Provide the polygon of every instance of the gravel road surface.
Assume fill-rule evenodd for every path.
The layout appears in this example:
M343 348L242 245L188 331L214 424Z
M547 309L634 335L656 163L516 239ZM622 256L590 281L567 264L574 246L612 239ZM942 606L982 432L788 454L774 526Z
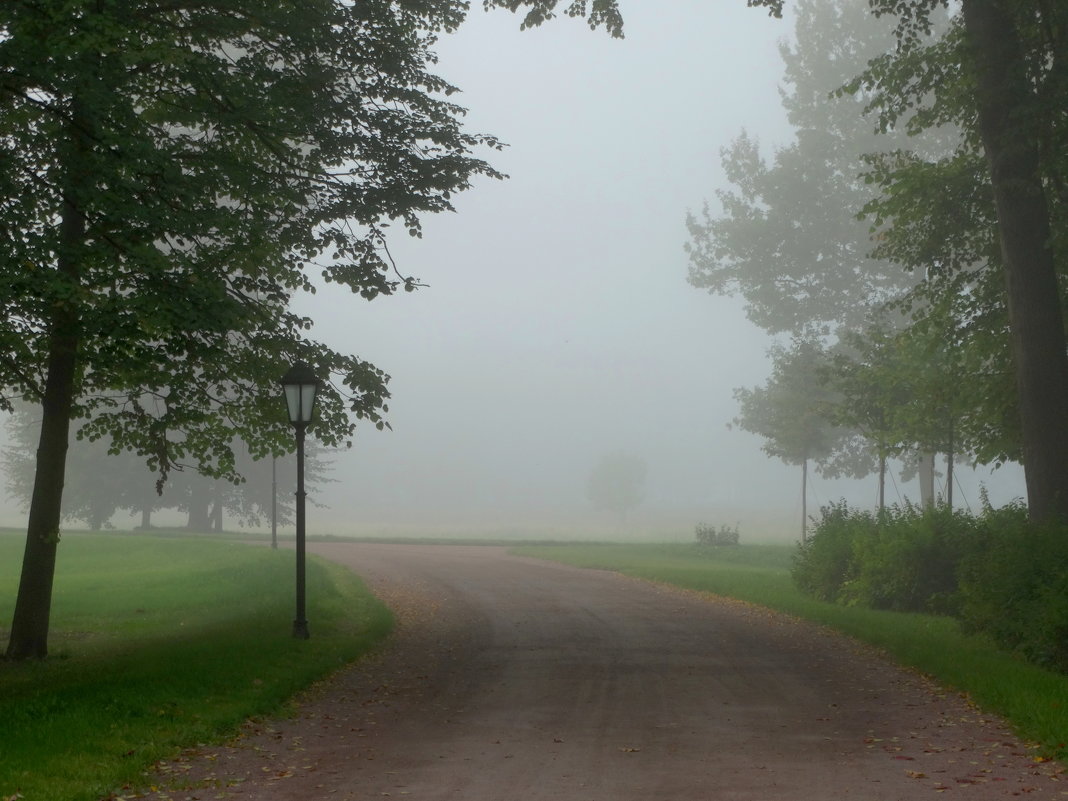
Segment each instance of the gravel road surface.
M295 719L254 723L233 746L192 754L162 769L200 785L159 798L238 798L259 801L300 801L408 798L423 801L771 801L900 800L942 797L979 800L1011 797L1068 798L1068 784L1057 765L1041 762L998 721L848 639L762 609L619 576L510 556L502 548L330 543L309 548L360 573L397 614L398 628L386 648L310 692Z

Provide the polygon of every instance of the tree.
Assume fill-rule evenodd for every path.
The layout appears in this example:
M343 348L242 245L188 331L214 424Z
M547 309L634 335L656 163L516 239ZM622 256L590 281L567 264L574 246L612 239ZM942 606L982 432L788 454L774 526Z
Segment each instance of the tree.
M1063 291L1058 279L1067 228L1062 222L1068 164L1063 156L1068 138L1068 120L1064 100L1068 93L1068 12L1062 4L1031 0L962 0L954 47L920 45L934 2L872 0L875 11L898 15L899 52L873 65L865 78L886 124L894 124L908 108L921 107L920 125L954 112L938 89L946 84L968 88L957 111L967 118L981 148L989 173L997 226L999 255L1005 284L1029 511L1038 520L1068 516L1068 363L1063 318Z
M621 452L615 452L603 456L591 470L587 485L587 497L596 508L617 514L623 523L629 512L638 507L643 500L647 468L645 460L637 456Z
M1018 26L1010 6L1000 0L964 0L962 10L976 84L980 130L991 173L1008 294L1023 441L1024 463L1030 515L1037 520L1068 516L1068 356L1052 240L1051 215L1040 167L1041 121L1037 126L1025 118L1048 99L1042 86L1035 87L1033 67L1024 54ZM1056 4L1020 4L1060 35L1049 40L1041 52L1050 59L1061 92L1053 98L1063 105L1068 87L1063 81L1068 13Z
M878 509L884 509L887 460L902 449L902 444L894 428L895 413L902 403L908 403L908 396L900 382L903 373L896 346L897 338L879 327L873 327L865 332L848 332L834 354L834 372L828 372L837 395L829 415L835 422L856 432L875 455L878 479Z
M933 315L903 330L873 324L865 332L850 332L836 349L831 379L839 397L832 414L838 423L856 431L869 443L877 460L879 481L878 505L881 510L885 505L885 484L887 461L890 457L911 455L922 460L927 454L946 453L949 477L952 481L952 466L958 452L967 448L958 431L967 396L961 366L962 360L959 345L952 332L932 327L928 324L939 317ZM920 491L925 504L934 502L932 465L930 475L932 487Z
M340 283L366 299L416 287L418 281L395 271L384 236L392 220L418 236L420 214L451 210L451 194L467 188L473 175L499 175L470 152L478 146L498 147L494 138L463 133L458 121L464 110L446 100L453 87L427 71L436 32L456 27L468 9L462 0L264 3L236 0L207 4L183 0L12 0L0 6L0 255L0 408L18 397L41 403L43 416L21 579L7 654L14 659L45 655L71 419L82 419L80 433L144 455L163 485L170 470L186 462L208 475L237 478L231 434L240 433L256 456L283 453L291 446L272 388L278 372L299 357L331 380L321 393L316 435L333 446L353 435L357 419L385 426L387 375L355 356L338 353L307 337L312 321L289 310L291 296L315 288L305 266L315 263L326 281ZM552 15L556 0L486 0L486 7L528 8L531 25ZM619 36L621 22L614 0L593 0L587 19ZM586 16L586 3L578 0L567 13Z
M236 466L242 478L236 482L202 476L194 470L171 474L162 494L169 506L187 514L187 529L198 531L223 531L225 515L235 519L238 526L259 526L271 520L272 514L277 514L276 525L287 526L293 524L296 460L292 454L279 458L253 459L245 443L235 442L232 446L237 458ZM308 489L333 481L329 476L331 464L320 445L313 441L307 444L305 458L305 482ZM319 506L311 496L308 501Z
M239 432L257 457L287 450L290 437L272 385L286 364L300 356L333 381L323 389L316 435L330 445L352 436L357 418L384 425L385 374L358 358L334 352L306 336L312 322L288 310L293 293L314 290L306 265L316 263L323 277L368 298L414 287L416 280L391 273L384 230L392 219L418 235L420 214L451 209L450 198L478 174L497 174L469 151L497 141L460 131L460 109L443 98L453 88L427 71L435 30L454 27L463 17L460 4L337 3L331 0L269 5L236 0L221 4L88 1L4 4L0 14L0 146L7 168L1 187L2 229L0 398L25 397L41 402L43 415L24 561L8 652L9 657L44 656L70 420L83 417L82 433L145 455L163 482L171 468L187 460L207 475L236 477L231 433Z
M253 460L243 442L231 444L236 458L235 467L242 477L238 482L208 477L192 469L172 470L158 493L154 474L146 467L144 459L128 451L112 452L107 436L95 441L76 439L68 449L67 471L61 519L82 521L94 531L106 526L117 512L124 511L141 515L140 528L151 528L151 513L161 509L176 509L188 514L188 528L198 531L222 531L224 514L234 517L241 526L260 526L277 510L279 525L292 524L295 460L291 454L277 460L281 479L276 504L273 495L272 458ZM3 450L3 466L9 495L25 509L31 501L35 468L34 450L40 425L40 409L20 404L7 422L11 445ZM306 473L308 486L329 481L329 461L314 441L307 450Z
M701 219L689 215L690 283L710 291L744 296L749 318L772 334L787 334L849 352L849 344L834 345L834 341L864 336L876 319L898 330L907 325L908 300L926 273L926 265L898 261L893 250L884 246L882 225L863 220L863 213L879 202L880 184L870 176L870 162L885 153L939 152L951 149L954 133L943 128L927 132L923 142L907 138L905 130L876 130L875 120L867 114L868 95L852 84L868 63L894 46L893 24L874 18L867 7L838 0L804 0L796 5L796 43L781 45L787 89L782 90L783 105L795 130L795 140L765 160L755 140L743 133L722 155L724 170L734 189L718 192L721 209L715 216L706 205ZM853 365L848 387L860 396L844 395L838 414L854 433L841 439L820 468L826 474L864 475L873 468L879 471L880 498L885 484L890 397L876 400L870 393L885 387L869 375L861 380L861 365ZM882 409L881 421L871 416ZM850 362L839 360L840 370Z
M965 360L985 386L976 394L981 412L965 414L961 422L990 436L975 452L982 458L1000 461L1019 453L1024 462L1030 511L1036 519L1065 516L1068 512L1068 374L1063 319L1064 288L1058 284L1068 232L1063 211L1068 195L1068 113L1063 99L1068 95L1068 8L1041 0L966 0L951 14L945 35L930 36L944 4L933 0L870 0L875 15L894 15L897 46L874 59L865 73L838 96L864 98L885 132L930 133L950 124L960 132L948 152L935 158L916 152L915 145L874 158L868 178L885 193L865 208L876 213L876 255L911 268L934 269L952 278L940 286L956 285L960 296L954 307ZM1014 373L1013 397L999 382L1010 368ZM1000 265L1005 291L997 291L990 268ZM1000 328L1011 345L1011 358L995 334Z
M130 454L109 454L107 440L77 441L68 449L67 474L61 515L63 520L81 520L92 530L99 530L107 525L117 511L135 505L140 507L139 492L149 494L154 501L159 500L152 488L153 479L143 460ZM40 418L39 408L20 405L6 422L11 444L4 449L2 469L5 474L7 494L25 509L29 505L32 494L35 469L35 447L39 438Z
M802 542L807 539L807 488L809 464L813 461L820 472L829 471L836 474L843 469L843 464L832 465L830 459L843 445L848 433L834 422L831 413L838 399L827 376L830 365L824 351L815 344L799 340L789 349L778 347L772 349L773 372L763 387L736 389L735 396L741 410L732 423L765 439L762 449L767 455L781 459L784 463L801 466Z
M783 104L795 133L794 141L765 160L755 139L744 132L720 156L731 189L717 192L720 208L717 214L706 204L701 216L688 215L690 284L713 293L742 295L749 319L770 333L809 339L831 339L841 330L861 330L874 312L909 289L917 281L894 262L870 258L873 243L869 225L858 217L877 192L862 176L864 153L896 148L903 137L877 133L862 112L867 101L861 93L830 95L861 72L869 60L893 45L892 26L874 18L862 5L838 0L802 0L796 4L796 45L780 45L785 70Z

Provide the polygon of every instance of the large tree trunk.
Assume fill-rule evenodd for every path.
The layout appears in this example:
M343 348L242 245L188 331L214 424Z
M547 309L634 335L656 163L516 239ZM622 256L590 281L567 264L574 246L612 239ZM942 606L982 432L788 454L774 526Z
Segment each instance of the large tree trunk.
M1025 122L1033 116L1033 93L1026 72L1018 31L1002 0L962 0L962 12L971 47L979 111L979 126L991 172L1006 280L1021 422L1023 458L1030 516L1038 520L1068 516L1068 360L1058 286L1050 243L1049 208L1040 177L1037 137Z
M801 541L803 544L807 542L807 524L808 520L807 511L807 487L808 459L802 461L802 476L801 499L802 520Z
M85 123L75 101L69 131L71 141L66 169L67 184L60 222L60 247L57 256L57 276L65 282L71 294L52 305L45 383L42 399L42 420L32 495L28 514L26 546L6 657L16 660L47 657L47 645L65 473L80 333L76 297L81 275L80 250L86 231L84 218L77 205L78 191L85 181L81 173L86 143Z
M216 498L214 502L209 516L210 522L210 531L221 533L223 530L223 502L220 498Z
M190 493L190 497L188 507L188 514L186 528L193 531L202 532L208 532L210 527L209 514L209 501L206 493L198 492L194 487Z

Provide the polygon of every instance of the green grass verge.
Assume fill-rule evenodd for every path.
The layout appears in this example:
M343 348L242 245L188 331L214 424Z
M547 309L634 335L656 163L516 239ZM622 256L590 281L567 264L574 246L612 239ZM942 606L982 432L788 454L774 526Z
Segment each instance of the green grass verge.
M1041 669L997 648L986 638L964 635L951 618L878 611L819 602L800 594L789 577L793 546L740 546L736 548L704 549L694 545L611 545L583 546L518 547L514 552L585 567L614 570L623 574L743 600L823 624L882 649L900 663L929 676L942 685L965 694L982 709L1005 717L1023 738L1039 745L1044 755L1068 760L1068 677Z
M16 795L29 801L95 801L126 785L145 784L144 772L158 760L173 757L181 748L225 739L248 717L282 712L292 695L374 647L389 631L392 617L351 572L320 559L309 558L307 570L310 641L293 640L293 552L207 540L158 538L125 534L92 535L66 535L59 547L48 660L25 663L0 662L0 799ZM12 615L24 537L0 535L0 626L7 627ZM8 631L0 628L5 646Z

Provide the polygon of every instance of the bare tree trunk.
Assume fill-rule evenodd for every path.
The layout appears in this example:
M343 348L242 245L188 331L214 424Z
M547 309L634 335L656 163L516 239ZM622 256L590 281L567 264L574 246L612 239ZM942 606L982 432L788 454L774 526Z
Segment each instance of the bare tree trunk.
M190 494L188 508L186 528L193 531L202 532L207 532L210 526L209 511L209 502L205 494L192 487Z
M807 483L808 461L806 458L802 464L802 483L801 496L802 518L802 527L801 540L803 544L807 542L807 524L808 520L807 509Z
M879 463L879 486L878 507L881 512L885 507L886 473L887 475L887 460L885 454L880 454Z
M42 423L37 454L34 484L28 515L26 543L18 592L6 655L10 659L44 658L47 654L52 592L58 543L66 462L80 338L80 324L76 298L81 279L80 248L85 236L86 222L77 204L80 188L85 184L82 170L87 147L85 121L75 100L69 125L70 146L68 151L66 191L59 224L60 246L57 256L57 271L70 293L65 299L54 301L50 312L50 326L45 385L42 400Z
M1037 133L1025 126L1034 113L1033 96L1018 31L1004 0L962 0L962 11L974 66L980 132L991 171L1006 281L1020 413L1024 467L1030 516L1037 520L1068 516L1068 361L1059 292L1051 246L1050 211L1041 182Z
M949 442L946 455L947 481L947 508L951 513L954 505L953 492L955 450L953 426L951 421L950 425Z

